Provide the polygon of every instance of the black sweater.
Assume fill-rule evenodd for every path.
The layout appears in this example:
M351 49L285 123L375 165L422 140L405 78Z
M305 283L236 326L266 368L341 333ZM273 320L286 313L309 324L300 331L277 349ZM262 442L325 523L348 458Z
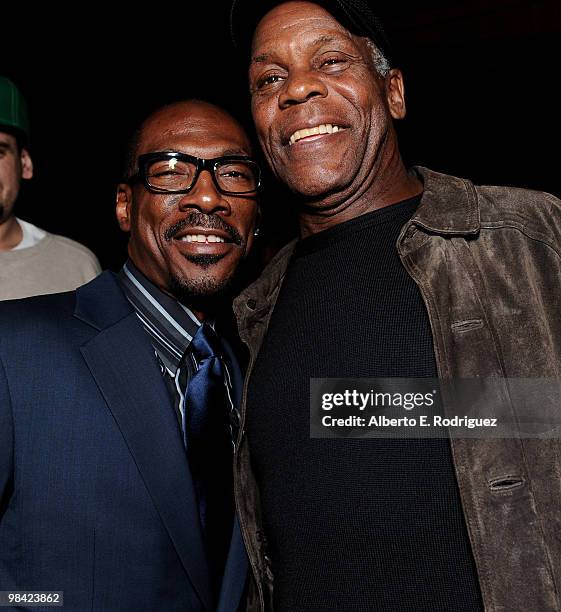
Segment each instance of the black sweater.
M429 319L418 289L401 264L395 246L401 228L412 215L420 199L414 198L354 219L304 239L298 245L289 266L249 387L247 428L249 444L261 492L264 520L275 578L274 591L275 610L284 612L307 611L473 611L482 609L476 572L461 508L448 439L309 439L309 378L314 377L437 377Z

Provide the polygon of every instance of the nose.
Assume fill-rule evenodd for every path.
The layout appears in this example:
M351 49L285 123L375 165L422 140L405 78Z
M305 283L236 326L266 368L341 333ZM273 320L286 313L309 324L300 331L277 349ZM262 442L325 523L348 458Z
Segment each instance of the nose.
M284 84L284 87L279 97L279 107L283 109L306 102L311 99L316 98L325 98L328 94L328 90L326 85L318 73L308 70L300 70L289 74Z
M185 210L194 209L206 214L215 214L219 212L226 213L230 213L230 206L223 196L218 190L210 172L206 169L201 171L191 191L183 196L179 203L180 210L185 211Z

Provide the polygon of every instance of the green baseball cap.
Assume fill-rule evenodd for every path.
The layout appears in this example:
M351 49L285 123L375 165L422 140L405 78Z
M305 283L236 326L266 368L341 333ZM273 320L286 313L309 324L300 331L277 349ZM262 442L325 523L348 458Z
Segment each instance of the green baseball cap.
M0 76L0 131L5 127L21 132L28 139L30 129L26 102L21 93L14 83L5 77Z

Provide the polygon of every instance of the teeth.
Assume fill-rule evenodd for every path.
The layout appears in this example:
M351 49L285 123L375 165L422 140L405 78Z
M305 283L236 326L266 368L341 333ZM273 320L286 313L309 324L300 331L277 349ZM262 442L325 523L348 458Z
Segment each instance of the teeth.
M201 234L197 235L191 234L187 234L181 238L181 241L189 242L189 243L193 242L202 243L214 243L218 242L223 243L225 242L224 238L214 235L208 235L206 236Z
M330 134L335 133L342 129L338 126L330 124L321 124L311 128L305 128L297 131L289 138L290 145L294 144L300 140L306 137L319 134Z

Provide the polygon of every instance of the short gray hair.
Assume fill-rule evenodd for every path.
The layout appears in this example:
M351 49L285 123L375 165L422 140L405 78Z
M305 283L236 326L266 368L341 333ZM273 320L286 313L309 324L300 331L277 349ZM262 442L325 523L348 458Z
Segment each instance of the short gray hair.
M371 54L372 61L374 66L376 70L381 76L385 78L388 74L391 68L390 62L383 53L382 53L371 39L367 38L366 42Z

